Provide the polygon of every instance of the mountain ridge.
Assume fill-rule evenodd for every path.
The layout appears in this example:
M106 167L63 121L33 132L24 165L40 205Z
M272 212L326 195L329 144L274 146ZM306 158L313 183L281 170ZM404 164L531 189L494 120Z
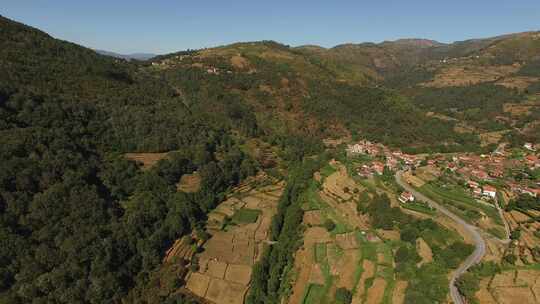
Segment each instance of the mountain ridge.
M519 35L492 41L469 41L450 47L423 40L407 40L395 43L351 45L334 49L311 47L297 49L272 41L237 43L219 47L160 55L147 61L120 60L70 42L57 39L42 31L0 16L0 303L194 303L178 291L182 274L199 265L189 259L163 264L168 248L185 239L187 252L195 253L209 237L204 227L210 211L248 178L263 170L273 179L286 179L287 187L277 209L281 217L266 223L281 229L301 232L287 222L302 222L302 206L309 197L304 189L318 193L320 184L313 179L331 159L343 159L346 153L324 146L325 138L341 144L343 139L376 141L402 154L472 152L480 154L493 151L500 141L521 147L525 141L540 142L540 109L533 107L540 102L540 43L536 33ZM178 181L187 174L197 180L197 193L178 192ZM125 156L134 153L142 157L163 158L151 168L143 168ZM389 200L374 200L372 212L394 222L378 210L394 214ZM282 246L292 253L297 239L278 236L274 248ZM497 133L501 138L484 144L480 134ZM276 283L283 277L279 269L270 276ZM254 185L269 186L266 182L254 180ZM249 183L238 188L251 191ZM345 165L339 172L349 176ZM389 177L388 170L381 170L384 178ZM268 277L257 278L266 285Z
M110 51L96 49L95 51L100 54L117 58L129 60L140 60L145 61L143 60L148 60L157 56L159 56L157 54L149 53L140 53L122 54Z

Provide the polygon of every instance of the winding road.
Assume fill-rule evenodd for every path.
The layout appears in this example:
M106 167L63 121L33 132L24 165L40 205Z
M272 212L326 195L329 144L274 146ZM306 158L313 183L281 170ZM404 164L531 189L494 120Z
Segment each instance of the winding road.
M454 221L465 229L471 236L474 242L475 248L474 252L461 264L457 270L453 272L449 285L451 298L455 304L464 304L466 303L455 285L456 280L472 266L480 261L484 255L486 250L486 244L480 233L475 226L469 224L459 217L444 207L417 191L408 184L402 180L403 170L396 173L396 182L405 189L413 194L416 198L426 202L431 206Z

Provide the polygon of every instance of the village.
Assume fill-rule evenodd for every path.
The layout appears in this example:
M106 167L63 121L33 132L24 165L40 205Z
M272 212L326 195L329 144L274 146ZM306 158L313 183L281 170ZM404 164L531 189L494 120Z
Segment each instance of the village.
M539 288L525 284L519 287L512 279L526 271L514 269L527 269L540 262L540 177L539 144L528 143L518 146L499 145L490 153L431 153L411 155L367 140L362 140L346 145L346 158L350 165L350 174L357 177L361 184L373 183L381 188L392 188L390 192L403 211L420 216L429 216L444 224L445 220L441 213L451 213L463 223L455 226L468 242L475 244L476 250L469 260L470 264L464 264L464 270L478 263L501 263L509 268L499 274L482 279L478 290L475 295L482 303L510 303L509 299L515 298L524 303L533 303ZM477 236L470 239L462 231L468 227ZM503 278L509 278L502 284Z
M444 173L453 175L462 181L462 183L475 198L490 200L496 199L498 191L503 191L513 198L525 194L535 197L540 197L540 181L537 176L540 169L540 159L537 151L540 146L528 142L520 149L505 149L504 145L500 145L496 150L489 154L482 154L478 155L470 153L430 154L409 155L398 150L392 150L382 144L371 142L367 140L361 140L356 143L348 145L346 149L348 155L352 157L359 156L366 160L355 170L360 177L367 178L384 174L385 169L393 171L422 168L437 177ZM408 192L401 194L400 202L414 201L414 197Z

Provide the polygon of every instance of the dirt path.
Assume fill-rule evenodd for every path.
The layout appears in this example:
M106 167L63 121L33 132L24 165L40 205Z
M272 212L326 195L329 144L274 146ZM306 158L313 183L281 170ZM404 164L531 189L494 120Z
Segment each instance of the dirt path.
M444 207L420 193L402 180L402 170L396 174L396 181L398 184L421 200L425 201L440 212L450 218L464 229L473 239L475 246L475 250L460 266L451 276L450 283L450 294L453 302L457 304L465 304L465 302L455 285L456 280L472 266L480 261L485 254L486 250L486 244L480 233L478 232L477 228L467 223L462 219Z

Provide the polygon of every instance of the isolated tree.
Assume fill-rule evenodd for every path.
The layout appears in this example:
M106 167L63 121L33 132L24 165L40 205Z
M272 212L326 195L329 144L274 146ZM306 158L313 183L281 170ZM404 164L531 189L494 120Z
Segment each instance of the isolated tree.
M508 263L508 264L512 264L513 266L517 260L517 259L516 255L512 254L509 254L504 257L504 261Z
M323 224L327 231L329 231L329 232L335 229L336 225L331 219L327 219L324 223L325 224Z
M419 230L417 228L408 226L401 231L400 236L401 240L406 241L404 242L414 243L419 236L420 234Z
M521 231L520 229L516 229L512 231L511 231L510 235L510 239L515 240L519 239L521 235Z
M352 301L352 292L347 289L343 287L336 289L336 296L335 294L336 303L343 304L350 304Z

